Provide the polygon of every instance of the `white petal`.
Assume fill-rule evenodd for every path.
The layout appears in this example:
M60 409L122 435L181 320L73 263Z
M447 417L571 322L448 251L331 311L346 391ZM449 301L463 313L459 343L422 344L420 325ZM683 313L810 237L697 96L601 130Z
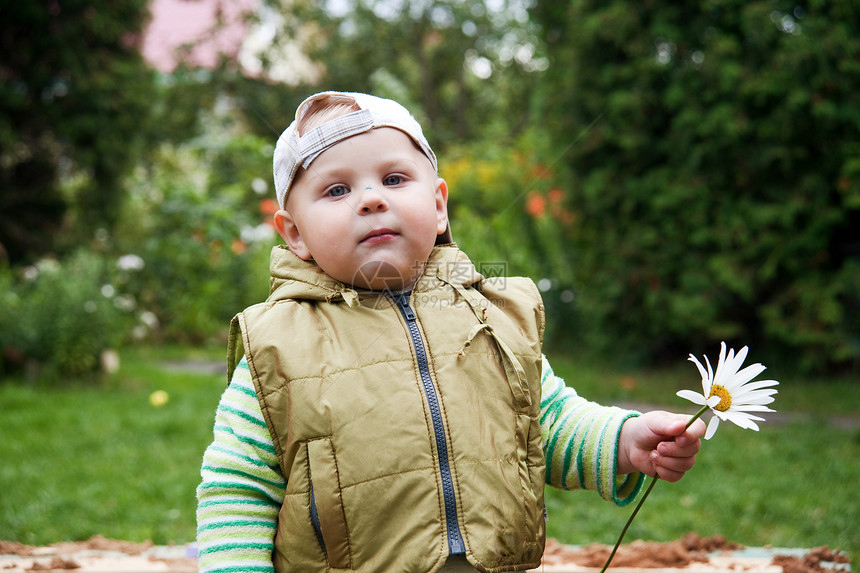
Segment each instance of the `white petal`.
M753 420L764 421L764 419L759 417L739 412L730 413L726 420L743 428L748 429L758 430L758 427Z
M731 410L733 411L748 412L752 411L765 412L774 412L776 411L763 405L753 404L742 404L744 405L732 406Z
M737 375L747 354L748 348L744 347L736 356L733 349L730 349L723 365L719 370L717 376L720 382L714 381L730 391L735 389L741 385L737 379ZM744 383L749 380L743 380Z
M778 385L778 381L768 380L764 380L762 381L756 381L747 383L743 386L742 390L747 391L758 390L776 385ZM776 392L776 389L772 390Z
M705 405L706 401L703 395L689 390L681 390L676 393L677 397L678 396L699 405Z
M703 366L695 356L691 353L688 357L688 361L693 362L697 367L699 371L701 376L703 379L707 377L707 374Z
M753 364L735 373L727 383L726 388L731 391L744 385L749 382L767 368L760 364Z
M719 417L713 416L710 420L708 424L704 439L709 440L715 433L719 425Z
M745 359L748 353L748 346L744 346L737 354L735 360L736 364L738 369Z
M779 385L779 382L774 380L762 380L758 381L751 382L745 385L744 389L756 390L770 387L774 386ZM776 389L773 390L776 391Z
M718 417L724 421L728 421L729 419L729 412L727 411L716 410L712 410L713 414Z
M732 392L732 396L733 402L743 402L745 398L752 397L772 396L778 392L776 389L769 388L763 389L749 389L745 386L738 389L734 392Z
M753 395L739 396L733 396L733 403L738 405L753 404L766 404L771 403L775 400L774 397L768 394L751 394Z
M707 399L706 404L707 404L709 408L713 408L717 406L721 401L721 398L718 396L712 396Z
M744 346L736 355L733 349L730 349L729 354L726 360L726 370L733 376L740 370L748 351L748 347Z
M751 420L762 421L766 421L762 417L742 412L734 412L729 417L729 421L735 423L735 419L747 421L753 421Z
M716 384L723 385L722 379L725 377L726 367L726 347L725 342L721 342L721 349L717 365L716 372L713 377L713 383ZM731 353L729 357L731 358ZM707 355L705 358L707 359Z

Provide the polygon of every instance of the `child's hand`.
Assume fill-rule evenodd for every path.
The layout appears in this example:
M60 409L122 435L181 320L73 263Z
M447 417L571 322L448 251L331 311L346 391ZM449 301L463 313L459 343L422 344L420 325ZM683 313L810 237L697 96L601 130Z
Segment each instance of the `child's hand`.
M622 427L619 445L617 465L619 473L630 473L640 471L650 476L657 474L659 478L671 482L675 482L681 479L686 471L692 468L695 462L695 455L700 447L700 438L705 434L706 425L698 418L688 429L684 430L689 416L660 411L653 411L626 420Z

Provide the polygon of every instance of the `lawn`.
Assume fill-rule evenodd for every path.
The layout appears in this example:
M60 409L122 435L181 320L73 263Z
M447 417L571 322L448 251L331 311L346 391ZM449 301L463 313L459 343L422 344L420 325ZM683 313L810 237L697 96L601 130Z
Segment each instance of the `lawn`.
M215 408L226 382L223 376L173 371L159 367L160 355L149 349L125 353L120 372L102 385L43 388L7 383L0 385L0 523L0 539L36 544L86 539L95 534L134 541L151 540L158 544L192 541L195 536L195 493L203 451L211 439ZM165 390L170 398L162 407L154 407L148 399L155 390ZM176 359L181 356L175 349L163 358Z
M85 539L96 534L133 541L151 540L159 544L194 540L195 490L202 453L210 440L214 409L226 382L220 374L187 372L164 367L164 361L185 358L222 358L220 349L204 352L172 348L165 352L147 348L124 352L121 371L99 385L44 388L8 380L0 383L0 539L36 544ZM799 547L829 546L847 551L856 569L860 552L860 503L855 490L860 482L860 425L834 425L829 416L860 417L860 384L856 379L804 380L773 369L766 372L782 382L775 407L787 415L763 424L758 433L723 424L714 439L704 444L696 468L679 483L658 483L627 535L626 542L638 538L666 541L693 530L704 536L722 534L730 540L752 546ZM587 397L605 402L654 402L682 412L695 411L690 404L674 396L676 389L700 387L694 365L681 363L677 369L664 371L622 371L557 354L552 360L555 369ZM633 508L616 508L587 492L561 492L550 489L547 495L549 535L569 544L613 543ZM157 408L148 399L154 390L166 390L170 401Z
M712 440L704 442L694 470L678 483L658 483L625 537L626 542L637 538L665 541L677 538L692 530L704 536L720 534L733 541L750 546L807 547L826 545L847 551L856 569L860 559L860 501L856 492L860 479L860 380L847 377L830 380L805 380L772 367L759 378L773 377L781 381L774 406L779 412L756 433L723 423ZM552 359L554 369L585 396L604 403L623 402L658 403L673 411L693 413L697 407L673 395L680 388L702 389L694 364L682 362L677 368L657 371L622 371L563 356ZM548 535L573 545L592 542L613 543L633 509L612 507L589 492L564 492L547 490Z

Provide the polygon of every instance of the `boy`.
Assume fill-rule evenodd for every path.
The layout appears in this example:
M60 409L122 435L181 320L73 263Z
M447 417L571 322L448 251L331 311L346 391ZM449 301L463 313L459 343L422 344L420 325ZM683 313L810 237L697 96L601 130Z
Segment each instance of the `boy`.
M215 439L204 455L197 511L200 571L361 571L365 572L514 571L538 567L544 545L544 482L567 489L587 488L622 506L635 498L645 473L675 482L692 466L705 426L700 420L685 431L686 416L657 412L641 414L586 402L554 375L542 353L543 305L531 280L516 278L484 279L452 241L447 216L448 185L437 174L436 159L418 124L400 104L364 94L328 92L309 97L298 109L295 122L280 136L274 155L274 179L280 207L274 223L287 246L273 248L270 298L236 316L231 327L228 362L230 383L216 412Z

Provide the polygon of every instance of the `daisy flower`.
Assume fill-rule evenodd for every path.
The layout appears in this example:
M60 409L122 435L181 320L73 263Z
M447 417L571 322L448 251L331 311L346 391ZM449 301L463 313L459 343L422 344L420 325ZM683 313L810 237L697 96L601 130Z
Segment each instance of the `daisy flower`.
M701 406L700 410L687 421L687 428L710 408L713 413L704 437L709 440L714 434L721 420L731 422L741 427L758 431L757 422L764 419L748 412L775 412L765 405L773 402L777 390L771 387L780 384L774 380L752 381L755 377L765 370L764 366L757 363L741 369L748 352L748 347L743 347L736 355L734 349L727 350L723 341L716 372L712 368L707 356L705 356L706 368L690 353L689 360L695 363L702 377L703 394L687 390L677 392L678 396ZM605 573L633 520L658 481L659 477L654 474L648 487L622 530L618 539L600 573Z
M733 349L727 350L723 341L715 373L706 355L705 359L707 370L692 353L688 359L695 363L702 377L703 394L699 394L690 390L680 390L677 395L698 405L710 408L713 414L706 431L705 439L710 439L714 434L721 420L731 422L743 428L759 430L756 422L765 420L749 412L775 412L765 405L773 402L777 390L771 387L780 384L774 380L753 381L766 367L757 363L740 369L748 352L748 347L743 347L736 355Z

